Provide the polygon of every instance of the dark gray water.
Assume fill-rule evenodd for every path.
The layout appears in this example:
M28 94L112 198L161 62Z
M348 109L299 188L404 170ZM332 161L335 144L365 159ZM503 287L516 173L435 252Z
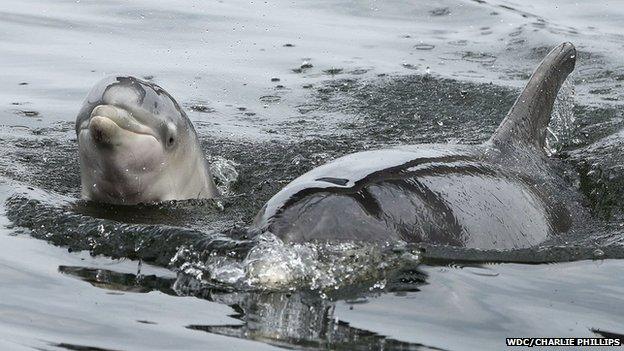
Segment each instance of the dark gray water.
M0 349L78 350L261 349L394 349L501 350L507 337L551 336L572 337L624 334L623 282L620 272L624 267L622 117L624 63L622 59L624 7L619 2L543 4L539 1L319 1L302 5L283 1L200 2L176 1L5 1L0 9L0 141ZM253 240L245 228L265 201L292 179L314 167L346 153L390 145L428 142L475 143L485 140L497 126L531 72L548 50L561 41L572 41L579 50L578 67L559 96L550 141L553 162L584 197L599 225L561 245L514 252L487 252L398 246L334 245L285 245L263 235ZM218 201L192 201L126 208L80 202L74 118L90 86L104 76L117 73L130 74L157 82L175 96L192 119L226 197Z

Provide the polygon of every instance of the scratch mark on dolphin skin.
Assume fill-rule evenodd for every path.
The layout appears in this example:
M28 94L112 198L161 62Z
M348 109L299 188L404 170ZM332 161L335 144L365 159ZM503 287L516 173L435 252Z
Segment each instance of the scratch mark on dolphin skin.
M431 238L443 238L442 242L452 245L459 245L464 244L458 238L464 229L459 223L452 210L444 199L441 194L432 191L415 178L403 179L405 180L393 179L386 181L396 187L405 189L412 193L416 194L419 199L422 199L422 203L417 205L421 205L430 210L430 215L443 217L443 221L434 221L437 223L445 223L443 227L430 228L436 232L430 233ZM404 230L398 231L404 234L402 240L411 241L418 239L415 241L424 241L429 238L422 237L420 238L413 238L417 233ZM415 227L420 228L421 236L427 234L421 223Z
M368 189L364 188L359 191L353 194L348 195L360 204L365 211L374 218L381 219L382 212L381 205L375 197Z

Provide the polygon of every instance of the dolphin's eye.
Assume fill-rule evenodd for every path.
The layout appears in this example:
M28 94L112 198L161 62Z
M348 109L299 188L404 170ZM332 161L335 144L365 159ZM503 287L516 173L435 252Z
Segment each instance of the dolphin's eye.
M164 138L163 142L167 148L171 148L175 146L176 145L177 137L177 129L174 125L170 124L166 124L163 126L165 129L163 135Z

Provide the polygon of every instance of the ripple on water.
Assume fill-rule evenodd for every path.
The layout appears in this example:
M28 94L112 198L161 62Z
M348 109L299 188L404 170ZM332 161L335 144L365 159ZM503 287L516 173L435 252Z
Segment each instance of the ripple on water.
M431 50L435 48L435 45L431 44L424 43L420 43L415 45L414 44L414 48L418 50Z
M266 103L275 103L280 102L281 98L280 96L274 95L264 95L259 98L260 101Z
M468 51L463 54L462 59L466 61L473 62L475 62L483 64L491 64L495 62L497 58L497 57L490 53L480 52L476 52Z

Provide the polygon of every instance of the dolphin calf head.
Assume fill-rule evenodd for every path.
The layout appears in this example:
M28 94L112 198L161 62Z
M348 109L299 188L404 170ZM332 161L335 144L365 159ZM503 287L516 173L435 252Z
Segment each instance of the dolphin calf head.
M105 78L94 86L88 95L76 119L76 131L79 146L82 194L83 199L118 204L132 204L158 201L214 197L217 192L206 161L191 122L175 100L164 89L153 83L127 76Z

